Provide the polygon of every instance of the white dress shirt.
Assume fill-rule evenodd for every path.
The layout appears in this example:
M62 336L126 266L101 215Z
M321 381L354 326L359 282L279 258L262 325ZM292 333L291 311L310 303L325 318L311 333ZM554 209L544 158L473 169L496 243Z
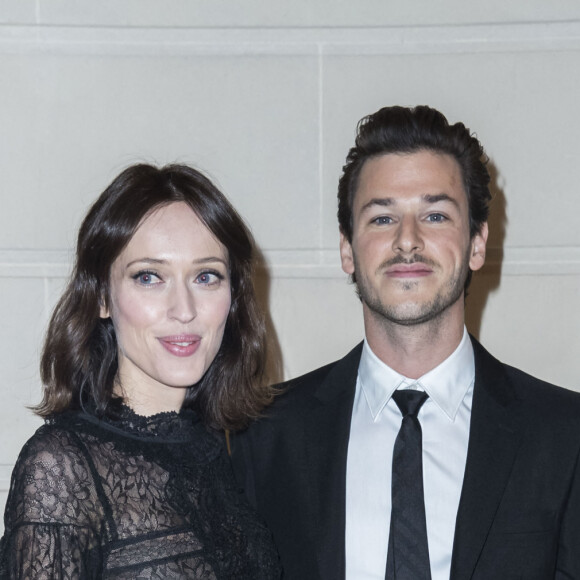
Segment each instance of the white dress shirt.
M422 427L423 441L423 472L427 531L432 580L449 580L455 525L466 461L475 372L473 349L466 329L458 348L441 364L416 380L409 379L392 370L373 353L365 340L358 372L347 458L346 497L346 580L384 580L388 547L391 506L391 478L393 446L402 422L402 416L391 395L398 388L412 388L426 391L429 397L420 410L418 417Z

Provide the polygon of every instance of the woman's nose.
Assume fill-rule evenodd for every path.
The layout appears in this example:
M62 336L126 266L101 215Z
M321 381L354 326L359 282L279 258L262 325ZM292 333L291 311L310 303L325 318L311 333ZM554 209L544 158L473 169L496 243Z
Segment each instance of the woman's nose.
M179 283L172 290L170 298L170 303L168 311L169 317L177 320L183 323L189 322L195 318L196 314L195 301L192 289L186 283Z

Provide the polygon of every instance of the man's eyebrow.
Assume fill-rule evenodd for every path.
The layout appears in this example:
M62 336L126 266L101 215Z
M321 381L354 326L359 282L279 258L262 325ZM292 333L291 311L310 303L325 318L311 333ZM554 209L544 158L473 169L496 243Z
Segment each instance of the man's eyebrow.
M396 201L390 197L384 198L374 198L370 200L361 207L361 212L363 212L370 208L374 206L380 206L387 207L393 205Z
M422 200L427 203L432 204L440 202L449 202L458 207L459 207L458 201L445 193L440 193L436 194L426 194L422 196ZM373 198L366 203L361 208L361 213L375 206L388 207L396 204L396 199L391 197L385 197L383 198Z
M443 201L449 202L458 207L459 207L458 201L445 193L441 193L437 194L427 194L423 196L423 200L428 203L432 204Z

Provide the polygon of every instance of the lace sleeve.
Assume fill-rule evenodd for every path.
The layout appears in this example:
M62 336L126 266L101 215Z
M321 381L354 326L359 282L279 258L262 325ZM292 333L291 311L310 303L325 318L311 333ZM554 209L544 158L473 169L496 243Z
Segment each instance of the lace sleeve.
M27 579L44 580L93 578L99 575L100 562L99 551L102 516L93 478L80 446L74 435L45 426L40 429L24 447L14 469L5 514L5 533L0 546L0 579Z

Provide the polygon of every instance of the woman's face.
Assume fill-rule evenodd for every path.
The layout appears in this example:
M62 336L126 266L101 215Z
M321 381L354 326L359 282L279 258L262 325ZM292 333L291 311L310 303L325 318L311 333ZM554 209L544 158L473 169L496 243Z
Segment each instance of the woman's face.
M214 359L220 347L231 302L228 256L225 248L213 235L186 203L175 202L154 211L142 222L125 248L111 266L109 307L101 307L101 317L112 319L117 339L119 364L117 390L136 412L145 415L181 408L187 388L200 380Z

